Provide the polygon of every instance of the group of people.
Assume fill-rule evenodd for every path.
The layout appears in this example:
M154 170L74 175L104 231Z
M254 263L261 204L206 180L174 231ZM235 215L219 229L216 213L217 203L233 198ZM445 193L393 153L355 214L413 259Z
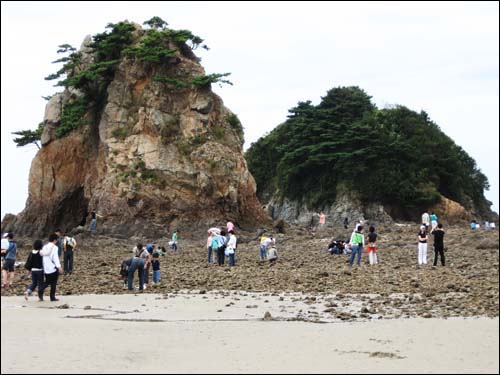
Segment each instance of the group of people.
M50 234L48 240L47 244L43 244L42 240L38 239L34 241L32 250L29 254L24 266L31 276L31 284L26 288L25 295L26 300L38 287L38 299L43 302L45 288L50 285L50 301L57 301L56 294L57 283L60 274L71 275L73 271L73 266L74 252L77 248L77 242L72 236L63 236L61 230L57 229L54 233ZM14 239L13 233L7 233L3 235L2 244L2 255L5 259L2 269L2 288L6 288L11 287L15 276L15 266L17 254L17 245ZM61 267L60 258L63 254L63 265Z
M494 230L496 228L496 224L493 222L485 221L484 224L484 229L488 231L490 230ZM470 229L473 230L478 230L481 228L481 224L475 220L472 220L470 223Z
M438 258L439 257L441 261L441 265L445 267L445 258L444 251L445 253L444 243L444 232L442 223L437 223L437 225L431 229L431 233L434 237L434 261L433 266L437 266ZM423 222L418 233L418 264L419 266L427 264L427 256L428 226Z
M363 225L363 221L359 220L356 224L355 228L351 235L349 242L346 242L342 240L332 240L328 246L328 251L332 254L350 254L349 261L349 265L352 266L357 256L357 266L359 266L361 261L362 252L365 247L365 237L363 233L364 226ZM376 243L378 235L376 234L374 226L370 226L368 235L367 236L367 243L366 248L369 255L369 261L370 265L378 264L377 251L377 247Z

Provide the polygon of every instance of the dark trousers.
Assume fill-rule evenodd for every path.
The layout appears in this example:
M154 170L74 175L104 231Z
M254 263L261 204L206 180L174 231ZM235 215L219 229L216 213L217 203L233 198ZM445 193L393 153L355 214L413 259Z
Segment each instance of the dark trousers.
M32 271L31 274L32 278L32 282L28 288L26 288L32 292L33 292L38 285L38 289L41 290L44 288L44 275L43 270L41 271Z
M73 271L73 265L74 253L72 249L66 249L66 252L65 250L63 260L64 266L64 273L72 273Z
M225 251L225 249L221 247L217 249L217 253L218 265L220 266L224 265Z
M39 286L39 297L42 298L46 287L50 284L50 300L53 301L55 300L56 289L59 273L58 269L53 273L49 274L45 274L45 284L41 289Z
M437 264L438 258L438 254L441 258L441 265L444 266L445 266L445 261L444 248L440 248L436 247L434 249L434 261L433 265L436 266Z
M145 284L149 284L149 270L150 272L151 263L148 263L147 267L148 268L144 269L144 282Z
M128 288L129 290L133 290L133 284L134 274L136 270L138 270L139 282L139 289L143 291L144 285L144 259L142 258L138 258L134 257L128 271Z

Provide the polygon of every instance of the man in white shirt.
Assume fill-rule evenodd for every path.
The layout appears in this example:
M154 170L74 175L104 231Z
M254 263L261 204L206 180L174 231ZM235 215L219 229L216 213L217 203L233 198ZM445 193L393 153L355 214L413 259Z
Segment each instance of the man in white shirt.
M39 254L43 256L43 266L45 277L45 284L43 288L39 288L39 300L42 301L43 299L44 290L49 283L51 287L50 294L50 301L59 301L55 297L57 281L58 279L59 273L63 273L58 255L58 246L56 245L58 240L58 236L54 233L49 236L49 241L42 249Z

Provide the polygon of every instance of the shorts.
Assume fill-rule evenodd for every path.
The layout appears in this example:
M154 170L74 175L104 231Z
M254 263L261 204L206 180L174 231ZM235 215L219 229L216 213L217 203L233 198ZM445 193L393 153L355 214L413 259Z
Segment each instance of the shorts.
M372 246L368 245L367 249L367 253L372 252L376 253L376 246Z
M2 269L7 271L10 272L14 272L15 260L13 259L5 259L3 265Z

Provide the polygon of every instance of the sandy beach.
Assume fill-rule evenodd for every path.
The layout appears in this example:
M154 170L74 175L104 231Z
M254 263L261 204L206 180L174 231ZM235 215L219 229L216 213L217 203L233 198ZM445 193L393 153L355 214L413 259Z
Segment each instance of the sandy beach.
M327 309L310 303L307 296L292 293L270 294L239 292L185 292L171 294L139 294L62 296L59 302L38 302L35 297L26 302L22 297L1 297L1 342L1 373L323 373L499 373L499 318L455 318L365 319L347 322L331 317ZM271 320L262 320L267 311ZM327 295L320 298L327 302Z

